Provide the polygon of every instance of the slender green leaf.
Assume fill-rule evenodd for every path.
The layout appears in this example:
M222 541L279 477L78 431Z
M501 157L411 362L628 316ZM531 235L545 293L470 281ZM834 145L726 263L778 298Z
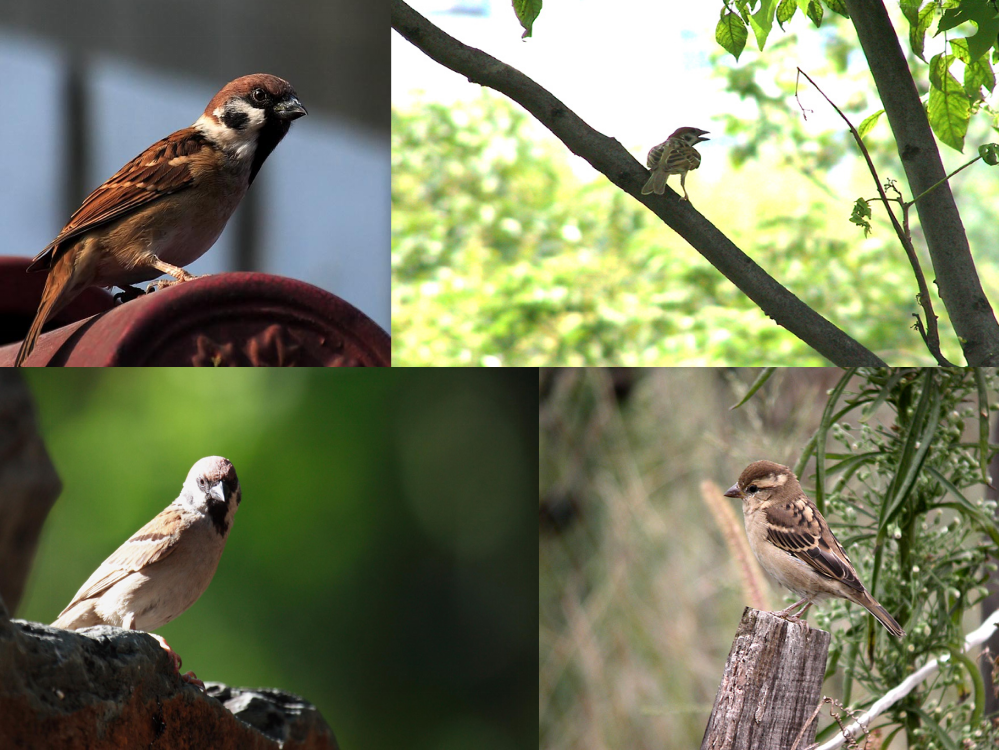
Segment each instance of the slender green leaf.
M990 458L989 443L990 426L989 421L990 408L989 401L989 391L985 373L981 368L973 368L979 403L978 407L979 439L978 444L979 466L981 473L981 480L983 484L989 484L988 475L988 470Z
M949 67L955 58L951 55L935 55L930 62L930 81L931 85L927 113L933 131L942 142L958 151L963 151L964 139L970 117L970 101L963 87L949 71Z
M876 398L863 409L860 420L862 422L866 422L887 399L890 394L895 388L901 379L908 376L911 371L904 369L897 369L890 377L879 392Z
M858 132L861 138L863 138L873 129L880 117L885 111L882 109L864 119L858 127Z
M820 27L821 25L824 13L821 3L816 0L810 0L810 1L806 10L806 14L816 27Z
M521 38L532 37L533 24L540 13L542 6L542 0L513 0L513 6L518 19L522 26L525 30Z
M744 396L737 404L731 406L729 410L733 410L738 408L745 404L769 379L775 371L776 367L764 367L761 371Z
M824 4L832 11L845 18L850 18L844 0L823 0Z
M758 48L762 51L771 30L776 10L777 0L761 0L759 9L750 16L750 23L757 41Z
M790 21L793 17L798 8L796 0L781 0L776 11L776 19L782 30L784 29L784 24Z
M987 58L982 57L975 62L966 65L964 75L964 90L974 100L982 99L981 89L984 87L990 93L994 90L996 81L993 69Z
M748 33L745 23L739 15L729 12L724 12L721 17L716 28L716 42L724 49L738 59L745 47L748 37Z
M914 53L925 62L924 51L925 35L933 21L936 10L936 3L931 1L926 4L917 14L917 18L915 23L910 22L910 45Z

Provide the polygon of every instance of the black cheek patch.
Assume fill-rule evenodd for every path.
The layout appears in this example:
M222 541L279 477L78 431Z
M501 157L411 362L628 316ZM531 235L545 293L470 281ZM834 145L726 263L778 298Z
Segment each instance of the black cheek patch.
M244 130L250 117L243 111L231 109L227 109L222 113L221 122L226 126L233 130L240 131Z
M208 504L208 514L216 530L221 536L225 536L228 530L228 523L226 519L227 505L225 502L220 502L210 497L207 498Z

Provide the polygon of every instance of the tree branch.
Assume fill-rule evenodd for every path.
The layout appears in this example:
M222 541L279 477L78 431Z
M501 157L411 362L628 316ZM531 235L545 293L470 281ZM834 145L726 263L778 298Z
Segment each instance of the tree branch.
M554 96L518 70L477 49L465 45L439 29L401 0L392 0L392 26L396 31L435 61L477 83L494 89L521 105L563 142L571 152L583 158L612 182L651 210L691 245L775 321L834 363L841 366L885 364L881 359L806 305L769 275L713 225L670 190L666 196L640 196L640 190L649 174L617 141L594 130Z
M798 67L799 74L804 76L845 122L864 157L874 181L877 191L910 263L916 280L918 289L917 300L922 307L927 318L926 329L917 316L917 328L927 347L940 366L953 366L943 355L940 349L939 334L936 316L932 307L932 300L908 229L902 227L891 208L890 201L879 177L872 159L859 133L843 112L824 92L807 73Z
M911 195L920 196L916 207L935 273L940 295L947 309L969 365L999 365L999 325L981 285L970 251L969 244L949 184L941 185L931 192L926 192L945 178L945 173L931 129L896 34L883 3L866 0L844 0L868 63L896 141L898 152L906 173Z

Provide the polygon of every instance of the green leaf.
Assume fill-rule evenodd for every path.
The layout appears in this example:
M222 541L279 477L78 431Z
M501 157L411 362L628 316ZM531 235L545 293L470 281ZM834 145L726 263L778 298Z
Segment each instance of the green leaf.
M722 14L716 29L716 42L738 60L748 40L748 31L741 17L731 12L726 12Z
M925 35L933 20L936 10L936 4L933 2L928 2L918 13L917 18L915 23L910 22L910 45L914 53L925 62L924 51Z
M964 76L964 88L969 97L976 101L983 98L981 92L983 86L990 94L995 88L996 81L994 73L990 64L986 58L981 58L975 62L966 65Z
M989 144L984 144L979 147L979 154L986 163L991 166L996 166L999 162L999 144L991 143Z
M513 0L513 6L518 19L522 26L525 30L521 38L532 37L533 23L540 13L542 6L542 0Z
M850 18L844 0L823 0L824 4L832 11L840 15L845 18Z
M764 367L761 371L744 396L738 403L729 408L730 411L740 407L746 403L769 379L775 371L776 367Z
M775 15L777 0L762 0L759 9L750 16L750 24L754 32L759 49L762 51L771 29Z
M861 138L863 138L873 129L880 117L885 111L882 109L866 118L862 121L858 128L858 132Z
M899 5L904 16L910 25L911 26L918 23L919 8L922 3L922 0L900 0Z
M958 38L950 40L950 45L953 55L958 59L965 63L970 63L970 54L968 50L967 38Z
M806 14L816 27L820 28L824 12L821 3L816 0L810 0L806 10Z
M852 214L850 218L851 222L863 228L865 233L865 237L870 236L872 229L870 221L872 214L871 208L866 200L859 197L854 205Z
M784 29L784 24L790 21L793 17L798 8L796 0L782 0L776 10L776 19L782 30Z
M930 80L931 86L927 111L927 115L933 131L943 143L959 151L963 151L964 140L970 115L970 101L964 89L949 71L949 66L955 58L951 55L935 55L930 62Z
M999 13L989 0L963 0L960 4L945 11L938 24L937 33L947 31L965 22L972 22L977 28L977 32L973 36L967 37L968 49L971 61L977 60L990 49L994 46L999 32Z

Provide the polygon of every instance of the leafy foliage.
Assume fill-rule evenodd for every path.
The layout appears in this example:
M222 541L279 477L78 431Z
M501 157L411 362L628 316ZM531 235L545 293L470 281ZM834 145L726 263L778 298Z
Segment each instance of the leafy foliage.
M809 348L774 324L710 265L641 206L603 179L584 185L570 170L563 150L525 114L502 97L484 94L479 100L445 106L430 104L393 114L393 292L394 362L406 365L479 365L725 363L777 362L824 363ZM800 138L802 148L774 151L751 138L762 134L731 119L729 132L751 140L733 152L736 163L752 161L752 169L728 175L724 194L701 192L687 180L694 203L743 242L755 258L804 300L875 349L889 350L914 362L926 361L918 336L903 324L916 309L904 259L877 241L857 243L849 226L838 218L847 209L838 196L796 177L798 171L818 177L838 161L845 147L841 135L814 137L773 97L774 118L760 118L758 129L777 128L785 144ZM770 192L757 189L760 173L766 173ZM727 197L739 211L718 212ZM778 194L795 195L794 201L774 202Z
M984 747L997 736L982 719L984 694L967 688L977 677L977 665L960 655L964 634L964 616L987 595L986 582L996 567L989 556L999 543L994 501L974 500L969 490L991 482L986 465L999 446L989 444L989 418L995 414L999 381L993 369L881 369L848 371L832 391L822 423L799 462L800 467L813 455L817 461L816 499L825 501L838 518L837 533L872 592L908 632L903 641L891 641L870 660L858 646L864 640L872 650L876 627L867 613L837 601L815 615L819 627L847 617L853 626L834 632L829 664L843 667L847 703L856 683L878 696L911 674L913 663L943 653L953 655L929 689L915 691L891 710L895 721L908 733L908 747L922 746L929 738L941 739L945 746ZM890 419L877 418L878 409L889 408Z
M934 0L901 0L900 9L909 26L908 41L914 54L925 62L924 56L926 35L936 22L935 35L944 34L950 52L934 55L929 62L927 113L931 127L942 143L962 152L970 118L979 111L986 112L994 128L999 126L999 112L987 105L985 97L995 89L995 78L992 63L998 60L999 11L991 0L953 0L944 4ZM800 8L816 28L822 25L823 17L822 5L816 0L783 0L776 7L771 0L763 0L756 12L750 13L757 0L732 0L723 6L722 17L726 26L725 33L721 33L721 20L716 35L717 42L738 60L745 46L747 26L753 28L759 49L763 50L768 39L774 12L782 31ZM946 33L966 23L974 24L976 32L968 37L952 37ZM842 0L824 3L831 10L845 17L848 13ZM963 68L962 84L954 72L956 65ZM728 9L733 6L739 9L738 14Z

